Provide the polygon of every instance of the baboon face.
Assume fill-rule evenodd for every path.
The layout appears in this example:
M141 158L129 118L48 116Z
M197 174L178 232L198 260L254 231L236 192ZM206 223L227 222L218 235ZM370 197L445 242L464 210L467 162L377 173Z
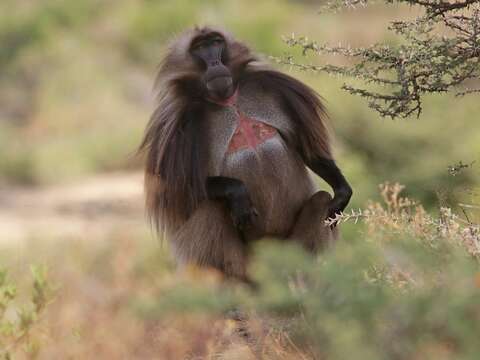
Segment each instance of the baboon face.
M204 86L209 97L215 100L225 100L232 96L235 90L234 82L231 70L228 67L228 52L227 43L223 35L215 31L202 33L194 37L190 45L189 52L202 72L201 81Z

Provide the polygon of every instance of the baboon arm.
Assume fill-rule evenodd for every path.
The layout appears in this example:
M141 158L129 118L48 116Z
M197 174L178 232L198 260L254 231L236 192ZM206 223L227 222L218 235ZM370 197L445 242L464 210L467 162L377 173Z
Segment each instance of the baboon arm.
M218 200L224 202L229 210L234 224L239 230L243 230L251 225L255 216L257 216L257 212L253 206L247 189L244 183L240 180L232 178L220 176L216 176L212 177L208 177L207 180L206 186L208 198L212 200Z
M334 160L321 157L317 157L307 163L307 166L328 183L332 188L334 192L334 197L331 202L328 213L328 217L335 217L335 214L343 211L348 204L352 195L352 190L350 186L340 170L335 164Z

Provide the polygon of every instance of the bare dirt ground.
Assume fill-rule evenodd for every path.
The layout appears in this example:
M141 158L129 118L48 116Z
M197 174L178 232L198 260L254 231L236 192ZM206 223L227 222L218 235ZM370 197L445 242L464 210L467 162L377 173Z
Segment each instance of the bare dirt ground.
M40 188L24 188L18 187L0 188L0 245L23 245L27 240L38 239L53 239L57 240L83 237L89 237L110 231L120 224L122 228L129 227L143 227L148 230L144 215L143 204L143 177L141 173L115 173L92 177L78 182L64 185Z

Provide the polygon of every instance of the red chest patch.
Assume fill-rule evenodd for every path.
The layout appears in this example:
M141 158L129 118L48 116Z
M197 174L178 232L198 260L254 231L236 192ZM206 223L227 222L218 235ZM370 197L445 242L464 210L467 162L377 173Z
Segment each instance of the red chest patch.
M236 92L228 99L221 101L210 100L219 105L234 108L238 116L238 124L230 141L227 153L230 154L250 148L254 149L259 145L263 143L277 134L277 130L273 127L262 122L250 118L244 114L238 109L237 104L238 91L234 91Z
M255 149L259 145L263 143L267 140L275 136L277 133L276 129L266 124L248 117L241 113L239 113L239 122L229 145L227 153L231 154L241 150L251 148Z

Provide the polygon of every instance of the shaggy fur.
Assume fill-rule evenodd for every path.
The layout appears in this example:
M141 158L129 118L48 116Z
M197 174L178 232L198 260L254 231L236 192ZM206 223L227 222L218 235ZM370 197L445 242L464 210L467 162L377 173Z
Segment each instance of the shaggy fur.
M261 63L247 47L227 34L211 28L197 28L188 31L173 41L159 71L155 84L158 94L158 104L148 124L140 150L146 154L145 178L146 205L149 216L158 231L166 234L172 244L178 260L212 266L240 277L244 276L247 250L238 240L238 233L231 223L227 211L223 205L207 199L206 182L208 176L227 176L241 179L250 191L252 200L259 213L258 224L251 229L247 238L252 240L269 234L286 238L292 234L301 238L301 229L294 227L297 217L305 227L307 215L301 215L302 208L316 191L304 165L317 156L328 159L332 158L324 108L317 93L306 85ZM238 90L237 108L227 108L211 102L201 85L202 71L189 54L190 45L197 36L212 32L221 33L227 43L226 65L231 71ZM265 123L278 130L278 136L263 144L260 150L227 157L225 152L234 130L236 116L240 113ZM331 234L317 213L315 220L320 226L316 226L317 238L330 238ZM317 249L313 234L309 234L308 247ZM307 208L326 213L325 197L320 196L325 207L322 211L311 205Z

